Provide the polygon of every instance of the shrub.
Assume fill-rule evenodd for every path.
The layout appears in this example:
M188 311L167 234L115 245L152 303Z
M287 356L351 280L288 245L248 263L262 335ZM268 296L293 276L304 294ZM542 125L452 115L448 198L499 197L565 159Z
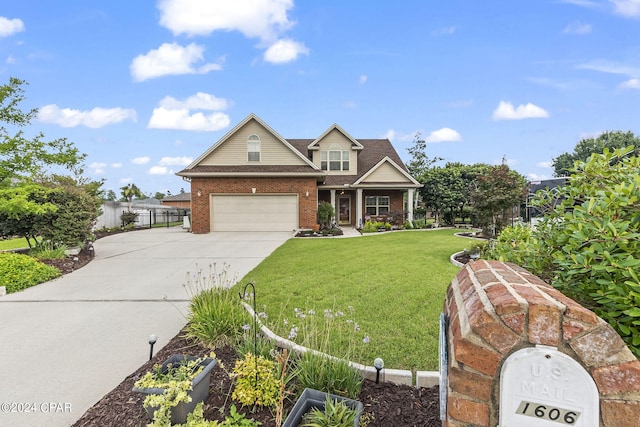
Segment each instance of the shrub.
M58 269L46 265L29 256L10 253L0 253L0 286L5 286L7 293L16 292L47 281L56 278L62 274Z
M50 241L47 240L38 242L34 248L29 251L29 254L35 258L40 259L62 259L66 257L66 246L62 245L57 247Z
M500 233L495 240L491 240L491 247L484 256L486 258L512 262L524 267L530 269L532 264L532 257L536 257L531 249L533 242L533 233L531 227L524 225L506 226Z
M350 407L344 402L332 399L328 397L325 402L324 409L313 407L303 418L303 422L301 425L305 427L348 427L353 426L358 414L357 410Z
M363 233L367 233L378 232L380 228L381 229L385 229L388 230L391 228L391 224L379 221L366 221L362 231Z
M531 204L546 214L527 243L525 239L521 240L523 247L522 251L502 251L504 258L509 261L517 261L521 256L524 266L603 318L618 332L636 356L640 356L640 262L640 176L637 172L640 168L640 158L632 155L633 147L612 151L605 150L603 154L593 154L587 162L577 162L568 184L553 191L539 192Z
M132 211L126 211L122 213L120 217L123 225L125 227L130 226L134 224L138 216L138 214Z
M188 336L196 339L213 348L226 344L234 345L243 333L243 325L249 323L249 317L241 304L237 293L230 286L236 282L235 276L230 276L228 266L224 267L221 273L217 273L215 264L211 264L209 274L204 273L200 268L187 282L185 286L191 298L189 306L188 323L186 330Z
M310 388L354 399L360 394L363 379L360 373L353 367L347 361L310 352L306 352L297 360L297 379L303 387Z
M232 371L231 375L235 382L234 390L232 394L232 398L247 406L275 406L278 404L282 385L281 381L276 377L276 365L273 361L268 360L261 356L256 356L248 352L243 359L237 361Z

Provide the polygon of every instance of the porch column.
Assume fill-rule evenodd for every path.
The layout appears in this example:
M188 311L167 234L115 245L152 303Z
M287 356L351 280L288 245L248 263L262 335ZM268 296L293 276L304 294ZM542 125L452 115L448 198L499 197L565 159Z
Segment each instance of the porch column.
M363 226L362 217L363 219L363 208L362 210L363 202L363 191L361 188L357 188L356 193L356 219L357 217L356 226L358 228L362 228Z
M336 205L336 191L335 189L331 189L330 192L330 202L333 207L334 207L334 211L337 212ZM331 219L331 223L336 222L336 219L335 214Z
M409 189L407 192L407 205L408 215L407 220L411 222L413 221L413 213L414 205L413 198L415 189Z

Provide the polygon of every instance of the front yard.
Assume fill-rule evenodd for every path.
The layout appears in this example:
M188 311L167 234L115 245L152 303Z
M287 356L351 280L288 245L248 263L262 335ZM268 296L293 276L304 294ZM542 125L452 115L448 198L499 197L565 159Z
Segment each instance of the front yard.
M359 347L356 361L371 366L376 356L384 359L385 367L397 369L438 370L438 350L439 316L442 310L446 288L459 270L448 261L450 255L467 247L470 241L454 236L455 230L448 230L396 232L341 239L290 239L241 280L239 288L250 281L255 283L257 298L257 311L266 313L266 323L282 337L288 337L294 328L308 323L308 316L324 317L344 313L344 321L352 320L358 324L360 340L368 341ZM336 355L348 351L335 342Z

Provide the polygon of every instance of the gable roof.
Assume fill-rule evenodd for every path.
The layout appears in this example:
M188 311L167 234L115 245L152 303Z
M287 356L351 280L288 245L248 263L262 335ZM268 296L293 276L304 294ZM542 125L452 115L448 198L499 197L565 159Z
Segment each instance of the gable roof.
M183 177L198 176L255 174L274 175L284 175L288 174L295 175L303 174L324 175L325 173L306 156L292 145L256 115L252 113L243 120L226 134L217 142L184 169L176 174ZM299 165L285 165L279 166L258 164L244 165L201 165L202 162L223 145L237 132L251 121L254 121L267 130L274 138L285 146L295 156L301 160L303 164Z
M352 144L352 149L357 150L362 150L363 146L354 138L347 132L335 123L331 126L317 138L311 142L308 146L308 150L318 150L320 141L326 137L330 133L335 130L339 132L349 140Z

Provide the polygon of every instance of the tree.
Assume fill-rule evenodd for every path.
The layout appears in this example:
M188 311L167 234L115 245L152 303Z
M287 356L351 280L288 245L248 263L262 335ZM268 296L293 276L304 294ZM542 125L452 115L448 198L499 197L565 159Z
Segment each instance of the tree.
M104 198L105 201L116 201L117 199L117 197L114 191L110 189L106 192L106 194Z
M26 138L22 129L30 124L32 119L37 115L37 110L33 109L27 112L20 110L20 104L24 99L24 90L22 86L27 83L22 80L11 77L8 84L0 86L0 123L9 125L19 129L13 136L5 126L0 126L0 187L6 187L11 184L43 175L49 166L61 166L76 173L86 156L77 150L72 143L63 138L50 141L44 141L44 135L40 132L32 139Z
M478 175L491 166L481 164L471 165L465 165L461 163L448 163L443 167L434 167L427 170L422 176L420 181L423 185L420 193L425 206L433 211L436 217L436 222L438 222L441 215L447 212L445 216L446 222L453 223L455 216L463 217L464 207L471 205L470 189L473 187Z
M503 162L501 165L490 167L482 174L478 176L475 184L471 191L471 197L474 213L485 235L495 237L506 224L506 211L521 204L526 198L527 181L523 176L512 170Z
M145 196L142 192L134 183L130 183L120 188L122 197L122 200L131 203L134 198L137 199L145 198Z
M161 200L165 198L166 196L166 194L162 192L156 192L154 196L152 197L158 200Z
M34 246L37 242L37 238L40 234L36 225L39 220L46 215L55 213L59 207L47 200L52 190L34 183L5 188L0 188L0 237L5 238L16 236L21 236L25 238L30 247Z
M591 155L595 153L600 154L607 148L611 151L629 146L634 146L637 151L640 147L640 138L634 136L633 132L612 131L614 132L604 132L596 138L588 138L580 140L574 149L572 153L565 152L554 159L552 165L554 169L554 176L559 177L569 176L570 172L574 167L574 162L579 161L584 162L588 160Z
M444 160L441 157L429 158L426 153L426 142L422 137L420 131L415 136L412 147L406 150L413 157L406 165L408 171L416 180L420 180L420 178L426 170L428 170L431 166L439 161Z

